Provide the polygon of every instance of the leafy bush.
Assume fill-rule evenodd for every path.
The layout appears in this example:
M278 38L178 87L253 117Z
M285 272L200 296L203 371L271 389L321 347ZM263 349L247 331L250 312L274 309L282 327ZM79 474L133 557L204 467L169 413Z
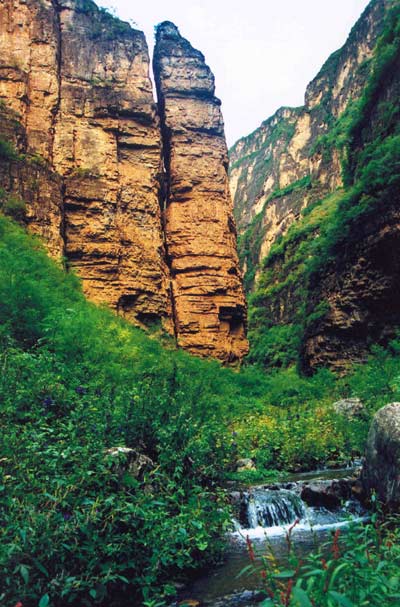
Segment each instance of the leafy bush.
M356 368L354 374L340 381L327 371L321 371L312 378L301 378L293 368L267 374L252 366L237 373L176 350L168 340L164 349L159 342L110 313L85 301L75 275L65 273L47 257L38 240L25 234L14 222L0 216L0 422L4 430L0 440L0 601L11 605L21 601L25 607L36 607L41 598L52 607L68 605L122 605L162 599L174 590L170 580L180 580L187 571L218 559L230 517L224 494L218 489L228 477L251 481L234 476L238 457L254 457L257 467L257 478L276 478L276 470L311 468L333 459L340 461L361 452L372 413L381 405L400 396L399 342L394 341L388 351L377 349L367 366ZM132 447L154 462L141 476L121 472L105 450L117 446ZM332 412L332 402L341 396L359 395L366 404L364 419L349 421Z
M87 605L128 601L169 593L171 578L213 559L221 547L221 538L230 518L216 486L229 455L227 433L222 421L231 401L240 401L240 381L236 374L181 353L164 350L158 342L109 313L86 302L73 275L65 275L45 254L37 240L25 235L21 229L0 217L0 367L0 417L2 427L8 429L1 436L0 531L0 602L35 607L42 596L49 596L51 605L75 604ZM113 446L132 447L149 456L155 464L144 478L119 476L103 452Z
M24 200L17 196L9 195L0 193L0 208L4 214L13 218L19 221L23 221L25 217L26 211L26 204Z

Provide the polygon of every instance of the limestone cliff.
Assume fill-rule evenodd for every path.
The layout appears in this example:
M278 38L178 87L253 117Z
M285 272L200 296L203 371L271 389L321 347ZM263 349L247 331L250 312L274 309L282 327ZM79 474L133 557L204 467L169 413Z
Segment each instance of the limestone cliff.
M157 27L154 69L160 108L167 178L165 220L166 245L170 266L174 315L178 343L192 351L205 353L228 361L243 357L247 352L245 333L246 310L236 249L236 233L227 176L227 152L219 100L214 95L214 78L201 53L193 48L188 41L182 38L174 24L166 22Z
M253 346L251 357L259 363L283 365L299 360L306 371L325 364L341 373L351 361L364 359L371 343L386 343L400 324L398 297L398 215L399 111L400 37L397 28L400 2L388 0L373 0L352 30L346 44L331 56L307 89L304 107L292 110L284 108L251 135L238 142L231 151L231 186L235 196L235 211L242 230L239 250L244 267L246 288L253 291L250 308L250 335Z
M187 252L169 247L167 260L162 212L164 204L164 181L173 183L168 174L165 178L160 122L149 75L149 54L143 33L118 20L89 0L0 0L0 203L4 210L12 210L34 231L43 237L52 256L65 258L67 267L73 268L82 279L84 291L91 300L108 305L135 323L143 325L158 319L172 332L174 326L179 343L197 353L215 356L224 360L237 360L246 350L243 328L245 309L240 276L238 272L233 223L228 221L230 211L226 171L225 142L222 129L215 141L215 171L219 172L224 195L220 200L220 208L198 208L198 215L205 213L209 219L214 210L227 232L210 231L211 220L203 218L189 224L185 217L168 217L165 224L186 235ZM171 298L171 291L178 297L174 272L184 257L191 254L191 246L206 259L221 247L221 259L233 259L215 264L224 268L206 285L204 281L204 262L197 264L188 276L197 295L196 304L177 319L177 310L184 309ZM175 72L190 80L191 67L182 55L174 66ZM205 106L195 117L200 130L210 128ZM198 311L202 306L206 311L217 310L211 321L199 325ZM196 327L197 340L186 338L187 326ZM218 292L220 310L210 303ZM187 179L191 179L191 167L186 165ZM214 118L222 124L220 114Z

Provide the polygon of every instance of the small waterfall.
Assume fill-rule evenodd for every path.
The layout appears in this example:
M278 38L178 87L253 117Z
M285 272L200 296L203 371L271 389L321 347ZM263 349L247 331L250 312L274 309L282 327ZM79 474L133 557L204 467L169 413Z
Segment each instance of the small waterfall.
M243 506L241 510L240 522L243 527L247 528L268 527L282 526L293 523L297 519L303 519L306 514L306 508L304 503L298 495L292 491L283 489L277 490L255 490L245 495Z

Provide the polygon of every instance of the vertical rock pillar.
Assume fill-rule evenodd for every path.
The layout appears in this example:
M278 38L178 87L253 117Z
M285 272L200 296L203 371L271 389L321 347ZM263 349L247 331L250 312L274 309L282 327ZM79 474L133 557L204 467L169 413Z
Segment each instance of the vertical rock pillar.
M236 233L227 175L228 158L220 102L215 96L214 76L204 60L204 56L182 37L174 23L164 22L157 27L154 67L162 128L166 177L165 228L167 252L171 275L171 285L176 333L178 344L196 354L215 357L225 362L234 362L241 359L249 350L245 331L246 308L236 246Z

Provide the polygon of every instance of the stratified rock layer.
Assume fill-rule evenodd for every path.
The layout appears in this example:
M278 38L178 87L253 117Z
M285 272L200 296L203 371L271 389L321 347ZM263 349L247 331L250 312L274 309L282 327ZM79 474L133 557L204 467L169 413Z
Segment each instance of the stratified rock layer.
M352 30L344 46L329 57L317 75L308 85L305 94L305 105L297 108L282 107L271 117L266 120L252 133L236 142L229 151L230 161L230 184L238 228L241 233L255 220L259 225L257 236L258 240L253 253L255 265L260 264L277 238L285 234L292 223L299 219L301 210L343 185L339 155L336 149L329 153L318 145L318 141L328 132L335 120L344 113L350 101L361 94L368 75L368 63L373 54L377 39L382 29L383 16L388 0L373 0Z
M365 360L372 343L387 344L400 323L399 270L399 204L398 171L392 148L399 131L400 65L400 39L398 35L399 3L388 0L372 0L351 31L346 43L327 60L316 77L307 87L304 106L300 108L282 108L253 133L237 142L230 152L230 180L235 203L235 212L241 234L239 252L245 275L245 288L255 291L251 306L249 332L253 359L266 365L300 363L306 373L323 365L343 374L352 362ZM388 174L379 179L379 157L387 157Z
M170 265L175 326L178 343L193 352L214 356L226 361L240 359L247 352L248 346L245 334L246 310L236 249L236 232L227 177L227 151L220 102L214 95L214 78L201 53L193 48L181 35L174 24L166 22L157 27L154 69L159 101L164 142L164 153L167 177L166 192L165 227L167 251Z
M63 0L60 8L61 42L61 81L59 110L55 121L54 166L65 178L65 223L66 255L84 281L85 292L94 301L107 302L128 318L144 321L165 315L168 308L167 278L159 202L159 176L161 169L161 146L159 128L149 75L149 61L147 45L143 34L90 6L79 10L79 2Z
M161 169L161 145L159 127L149 74L149 56L144 35L100 10L89 0L3 0L0 6L0 97L16 111L26 134L25 152L38 155L62 178L62 214L44 202L42 216L30 222L35 231L43 234L42 223L58 224L58 231L63 237L62 252L83 280L84 292L94 301L107 304L132 320L141 322L169 316L168 286L159 201L159 180ZM58 254L61 249L48 234L49 249Z
M81 277L85 294L96 303L105 303L136 324L145 325L160 319L169 332L175 331L179 344L200 355L209 355L231 362L241 358L247 351L245 332L245 305L236 251L236 238L226 175L227 155L219 103L215 98L213 76L198 52L187 43L167 45L163 51L163 70L173 67L169 86L174 103L164 105L164 128L162 132L149 74L149 55L144 35L100 9L90 0L0 0L0 208L14 215L43 238L51 255L65 260ZM162 223L162 209L165 199L164 182L170 185L165 233ZM164 145L167 173L164 167L162 133L166 137ZM168 263L164 240L168 239Z

